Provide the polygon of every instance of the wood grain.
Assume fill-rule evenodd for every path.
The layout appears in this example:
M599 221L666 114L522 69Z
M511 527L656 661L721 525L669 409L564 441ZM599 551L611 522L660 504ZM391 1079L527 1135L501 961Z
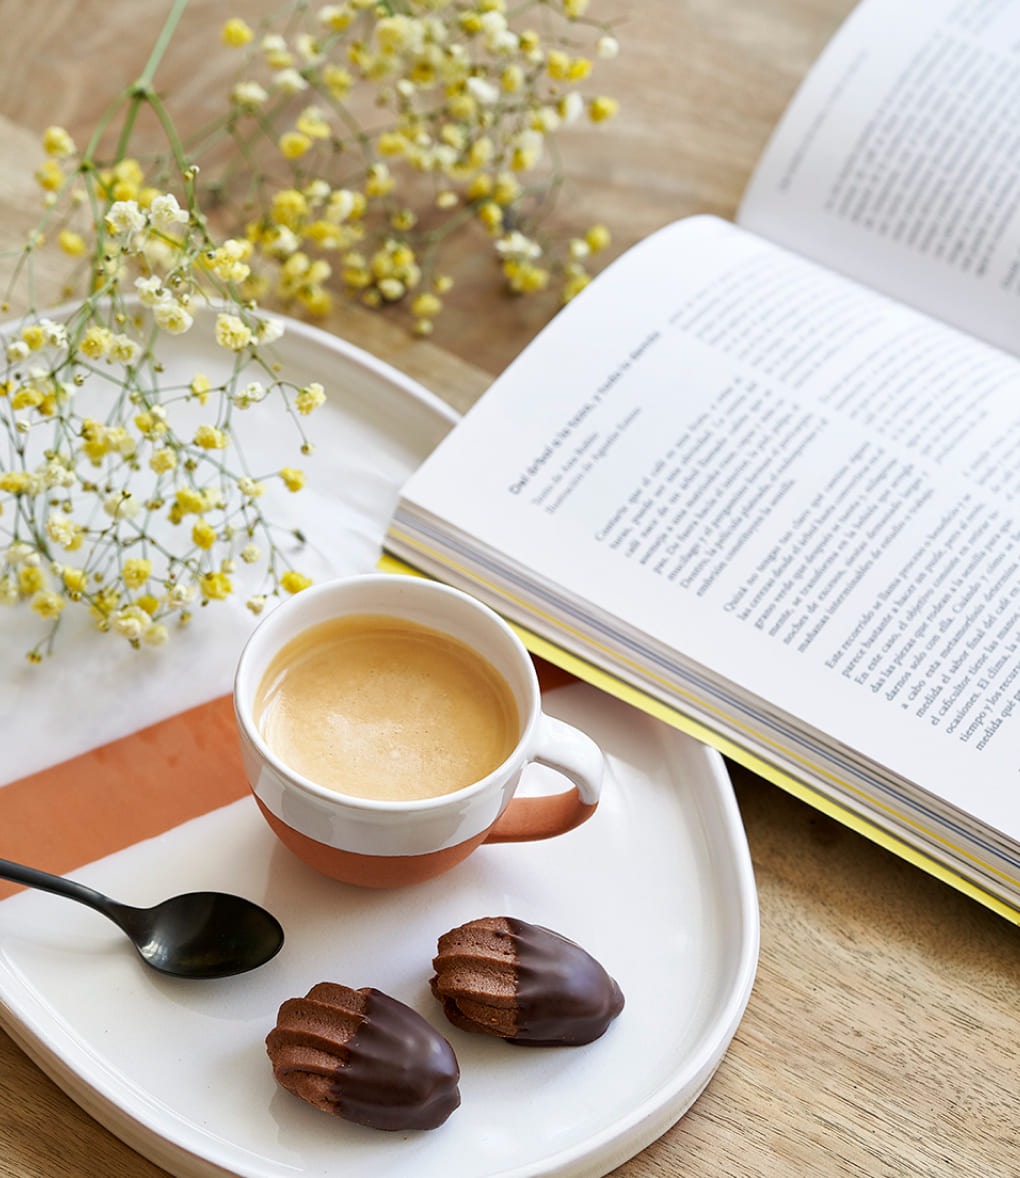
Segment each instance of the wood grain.
M1018 1072L1020 953L1016 928L746 772L734 768L733 775L760 891L762 949L756 988L726 1059L696 1106L658 1141L614 1171L614 1178L791 1178L803 1175L824 1178L1008 1178L1020 1172L1015 1136ZM614 254L677 216L708 211L731 217L765 139L806 71L851 7L851 0L593 0L593 7L615 16L623 54L604 74L606 89L621 100L621 115L597 134L579 134L570 146L565 211L573 222L604 221L614 229ZM0 247L29 224L36 193L24 177L35 165L37 135L51 122L87 129L121 83L136 75L167 4L106 0L49 0L43 5L0 0ZM338 306L326 326L388 360L464 410L542 325L548 313L535 304L493 294L483 261L467 258L468 274L430 342L411 342L399 328L364 310ZM0 1176L24 1178L148 1178L161 1173L83 1113L0 1033ZM225 13L217 0L193 0L159 79L181 111L209 114L222 90L212 49ZM245 15L275 7L261 0L244 5Z

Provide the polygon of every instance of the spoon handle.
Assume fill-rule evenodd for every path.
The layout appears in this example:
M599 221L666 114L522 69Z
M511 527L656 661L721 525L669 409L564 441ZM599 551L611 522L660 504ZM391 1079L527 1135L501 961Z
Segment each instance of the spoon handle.
M80 902L110 916L110 906L112 902L103 894L80 883L5 859L0 859L0 878L23 884Z

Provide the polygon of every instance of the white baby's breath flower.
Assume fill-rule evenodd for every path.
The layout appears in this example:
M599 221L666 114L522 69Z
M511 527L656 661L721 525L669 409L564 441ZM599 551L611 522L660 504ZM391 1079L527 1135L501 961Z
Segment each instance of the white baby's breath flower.
M256 498L262 495L266 489L264 484L248 476L243 476L237 480L238 489L245 495L251 498Z
M273 227L267 235L263 245L264 250L269 256L284 259L288 258L300 248L301 242L297 235L287 226L279 225Z
M109 358L126 365L133 364L138 358L141 352L141 346L125 334L120 333L112 336L108 354Z
M245 409L264 400L266 393L265 387L257 380L249 383L241 389L236 390L232 396L232 400L235 406L241 409Z
M141 211L136 200L124 200L114 202L107 213L105 219L106 226L113 233L128 237L144 229L146 225L145 214Z
M63 512L57 511L51 511L47 517L46 524L46 531L49 538L56 543L65 548L69 548L76 538L76 529L73 520Z
M269 316L258 321L256 328L256 336L259 344L270 344L276 342L284 335L285 329L283 321L279 317Z
M541 255L542 249L539 243L529 238L519 231L515 230L497 241L494 248L501 256L523 260L533 260Z
M185 607L195 601L198 595L198 587L193 584L178 584L171 586L167 596L168 605L173 609Z
M30 355L31 350L28 344L22 340L14 340L9 343L7 347L6 353L8 361L15 363L25 359Z
M565 125L570 125L576 122L584 112L584 102L582 96L576 91L569 91L561 101L559 113Z
M519 36L509 29L506 17L502 13L495 11L489 11L482 14L481 19L482 31L486 48L491 54L510 53L515 51L519 44Z
M499 90L497 86L480 77L472 76L467 79L466 86L467 90L476 101L483 105L494 105L499 97Z
M75 485L76 479L72 470L59 458L52 458L40 465L36 472L42 485L48 488L60 487L67 488Z
M189 219L188 212L181 208L175 196L169 193L159 195L153 198L150 205L150 223L159 230L166 231L180 224L187 224Z
M42 330L47 344L56 347L66 347L68 340L67 329L63 324L59 324L48 318L44 318L39 321L39 326Z
M175 299L167 298L154 305L153 310L153 316L159 326L171 334L183 334L191 328L194 322L193 317L187 309Z
M152 646L159 646L166 642L169 636L166 626L160 623L152 623L143 630L142 635L142 642L147 645Z
M259 83L252 81L241 81L236 84L231 92L231 101L237 106L247 110L257 109L264 105L269 96L267 91Z
M145 630L151 623L151 617L140 606L127 606L115 612L110 618L110 623L114 631L131 641L139 641Z
M356 205L356 199L354 194L350 189L342 188L332 192L327 203L324 213L325 219L331 222L339 224L346 220L352 213Z
M4 558L5 562L11 565L17 565L21 563L27 563L30 557L34 555L34 549L29 545L22 541L16 541L8 546L4 553Z
M156 276L136 278L134 284L139 296L139 300L143 305L151 307L156 305L168 296L162 285L160 278Z
M277 71L273 77L274 88L285 94L293 95L308 89L309 83L296 69L289 67Z
M596 47L596 51L597 55L600 59L609 60L617 57L619 53L619 43L616 38L608 34L605 34L599 38Z
M104 500L104 511L113 518L128 520L137 516L141 511L143 506L141 500L131 492L123 491L109 493Z

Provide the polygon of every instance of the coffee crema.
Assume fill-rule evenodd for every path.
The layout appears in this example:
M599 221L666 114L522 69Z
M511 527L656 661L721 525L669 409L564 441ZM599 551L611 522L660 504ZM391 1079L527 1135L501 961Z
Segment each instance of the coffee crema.
M281 761L311 781L347 795L380 800L411 801L449 794L487 776L507 758L519 741L520 721L514 695L503 676L470 646L440 631L398 617L355 613L312 626L287 644L274 657L259 684L254 703L254 720L267 744Z

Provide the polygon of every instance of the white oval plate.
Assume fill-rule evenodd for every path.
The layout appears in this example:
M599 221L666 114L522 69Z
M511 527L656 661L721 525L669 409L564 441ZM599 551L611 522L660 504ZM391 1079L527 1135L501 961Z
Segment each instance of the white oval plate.
M150 972L112 924L88 909L34 891L0 901L0 1022L32 1058L84 1108L136 1150L181 1178L226 1174L255 1178L338 1174L363 1178L520 1178L549 1175L596 1178L645 1147L687 1111L717 1069L745 1009L756 970L759 926L754 880L740 816L720 757L679 732L579 682L546 695L548 710L588 730L607 751L610 771L601 808L584 827L547 843L485 847L441 879L400 892L367 892L332 882L304 867L276 842L248 797L85 867L74 877L131 903L148 904L180 891L211 888L240 892L270 907L288 936L282 954L256 972L215 982L182 982ZM328 1117L277 1088L262 1042L282 1001L323 980L377 987L415 1007L447 1036L460 1059L462 1105L440 1129L424 1133L381 1133ZM448 429L454 415L412 382L331 336L294 324L279 346L288 367L319 374L333 395L315 439L332 447L328 488L294 509L336 573L372 568L399 484ZM616 976L627 1006L601 1040L582 1048L520 1048L450 1028L427 987L436 940L447 928L483 915L512 915L557 929L586 947ZM86 716L53 733L53 683L72 672L57 670L1 710L0 737L7 749L23 746L25 730L48 731L47 744L23 750L8 780L70 756L117 736L226 691L246 619L181 642L206 668L168 692L169 671L133 666L117 645L97 658L122 678L92 677L96 692L76 693ZM191 341L180 362L191 367L201 344ZM130 717L107 715L115 698Z

